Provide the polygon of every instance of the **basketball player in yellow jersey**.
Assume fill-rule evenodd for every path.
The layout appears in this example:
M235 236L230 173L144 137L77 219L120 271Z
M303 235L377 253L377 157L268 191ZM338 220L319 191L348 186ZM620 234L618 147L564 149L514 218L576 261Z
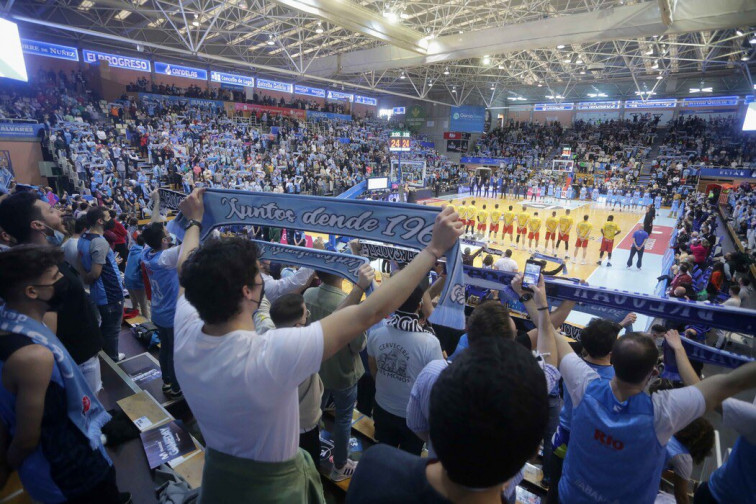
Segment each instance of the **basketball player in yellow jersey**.
M613 215L609 215L606 222L602 228L601 231L603 237L600 249L600 257L597 263L600 267L604 252L607 252L607 266L611 267L611 259L615 237L620 233L619 227L613 222L614 218Z
M530 253L538 252L539 240L539 232L542 224L542 220L539 216L538 212L535 212L533 216L529 219L528 224L529 228L528 239L529 239L528 248ZM535 238L535 249L532 248L532 242Z
M586 265L586 254L588 241L593 227L588 221L590 215L584 215L582 222L578 223L576 227L577 237L572 262L575 264L579 248L583 248L583 252L581 264Z
M526 207L524 204L522 208L523 211L517 215L517 232L516 243L513 248L517 249L520 241L520 237L522 236L523 244L522 242L523 250L525 250L525 239L527 232L527 227L530 217L526 211Z
M510 238L510 246L515 247L514 239L513 234L514 226L515 214L513 210L513 206L510 205L507 211L503 212L502 218L504 222L503 230L502 235L502 244L504 241L504 237L508 234Z
M486 209L485 203L482 207L482 209L477 211L477 228L478 234L483 238L486 234L486 229L488 221L489 213Z
M573 219L570 215L570 211L571 210L567 209L564 216L559 219L559 224L558 237L557 242L555 248L558 251L559 246L562 241L564 241L565 247L565 259L569 259L569 255L568 251L569 247L569 243L570 231L573 225Z
M499 229L499 222L501 219L502 213L499 209L499 205L495 204L493 211L492 209L490 214L491 218L491 222L489 232L489 239L493 238L493 243L497 243L496 240Z
M556 238L556 232L558 225L558 219L556 218L557 212L553 211L550 217L547 218L545 222L546 233L544 250L547 251L549 247L549 241L551 241L551 252L552 256L556 256L556 251L554 243Z
M465 226L466 224L465 234L474 232L474 225L475 221L474 221L477 211L475 204L475 200L472 200L471 204L467 208L465 215Z

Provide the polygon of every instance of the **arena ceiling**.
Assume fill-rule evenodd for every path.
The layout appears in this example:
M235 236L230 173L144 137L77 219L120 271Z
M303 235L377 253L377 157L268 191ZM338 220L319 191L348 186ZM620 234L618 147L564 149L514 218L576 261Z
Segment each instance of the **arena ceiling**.
M45 35L52 41L75 41L80 47L117 48L126 54L141 52L159 57L171 57L274 78L283 73L287 80L388 94L450 104L474 103L496 106L552 101L608 100L655 96L687 96L696 88L715 95L753 93L752 70L756 70L756 2L749 0L654 0L643 2L628 0L351 0L5 0L4 12L21 23L22 36Z

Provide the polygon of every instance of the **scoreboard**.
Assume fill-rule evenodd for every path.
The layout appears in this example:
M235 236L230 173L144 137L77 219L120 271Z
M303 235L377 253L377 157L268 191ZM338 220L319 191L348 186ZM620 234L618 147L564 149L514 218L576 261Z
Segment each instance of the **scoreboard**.
M389 150L392 152L410 152L410 131L392 131L390 135L389 142Z

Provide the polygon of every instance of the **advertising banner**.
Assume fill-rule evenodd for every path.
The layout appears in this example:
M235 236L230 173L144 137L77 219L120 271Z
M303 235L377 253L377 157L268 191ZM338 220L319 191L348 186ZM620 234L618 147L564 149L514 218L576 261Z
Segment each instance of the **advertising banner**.
M691 108L704 107L733 107L737 106L739 100L738 96L725 96L721 97L713 97L691 98L686 98L682 100L682 106Z
M28 123L0 123L0 138L30 138L34 139L38 138L39 131L44 128L44 124Z
M342 92L329 90L327 93L327 98L330 100L341 101L354 102L354 95L349 93Z
M568 111L574 110L574 103L542 103L540 104L535 104L533 110L536 112Z
M347 114L340 114L324 112L310 110L306 110L306 118L309 120L318 120L327 119L331 120L352 121L352 116Z
M607 110L620 109L621 105L621 101L602 101L600 102L585 102L577 103L576 109L579 110L589 111L592 110Z
M28 39L21 38L21 41L23 52L29 54L34 54L54 58L79 62L78 50L74 47L66 46Z
M257 78L257 88L260 89L289 93L289 94L293 93L293 85L290 83Z
M294 85L294 94L317 97L321 98L325 98L326 94L324 89L317 88L300 85Z
M106 53L88 50L82 50L83 62L90 64L99 64L99 61L103 60L107 61L110 67L146 72L150 72L151 68L149 61L144 59Z
M169 63L159 62L155 62L154 69L156 74L200 80L207 80L207 70L183 66Z
M485 108L481 106L472 106L467 105L451 108L451 113L450 130L471 133L482 133L484 130L485 114Z
M307 111L300 109L286 108L270 106L266 106L247 103L234 103L234 110L238 112L245 111L250 111L256 113L261 113L265 112L272 114L282 115L304 120L307 116Z
M211 71L211 81L227 85L247 87L254 87L254 78L240 75L220 72L215 71Z
M373 106L377 106L377 99L358 95L354 95L354 102L356 103Z
M665 108L674 108L677 104L677 99L657 99L655 100L629 100L625 102L625 109L642 109Z

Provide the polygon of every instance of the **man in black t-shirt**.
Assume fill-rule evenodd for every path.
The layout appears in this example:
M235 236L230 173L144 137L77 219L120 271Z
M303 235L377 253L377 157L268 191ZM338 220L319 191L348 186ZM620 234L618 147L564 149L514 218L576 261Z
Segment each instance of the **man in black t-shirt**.
M58 266L61 273L68 280L60 311L47 313L44 320L48 327L54 330L84 375L93 392L97 393L101 387L100 364L98 354L102 347L102 339L95 312L95 308L89 299L78 274L74 267L63 261ZM63 241L65 231L59 211L30 192L20 192L9 196L0 203L0 226L20 244L50 244L58 248Z

